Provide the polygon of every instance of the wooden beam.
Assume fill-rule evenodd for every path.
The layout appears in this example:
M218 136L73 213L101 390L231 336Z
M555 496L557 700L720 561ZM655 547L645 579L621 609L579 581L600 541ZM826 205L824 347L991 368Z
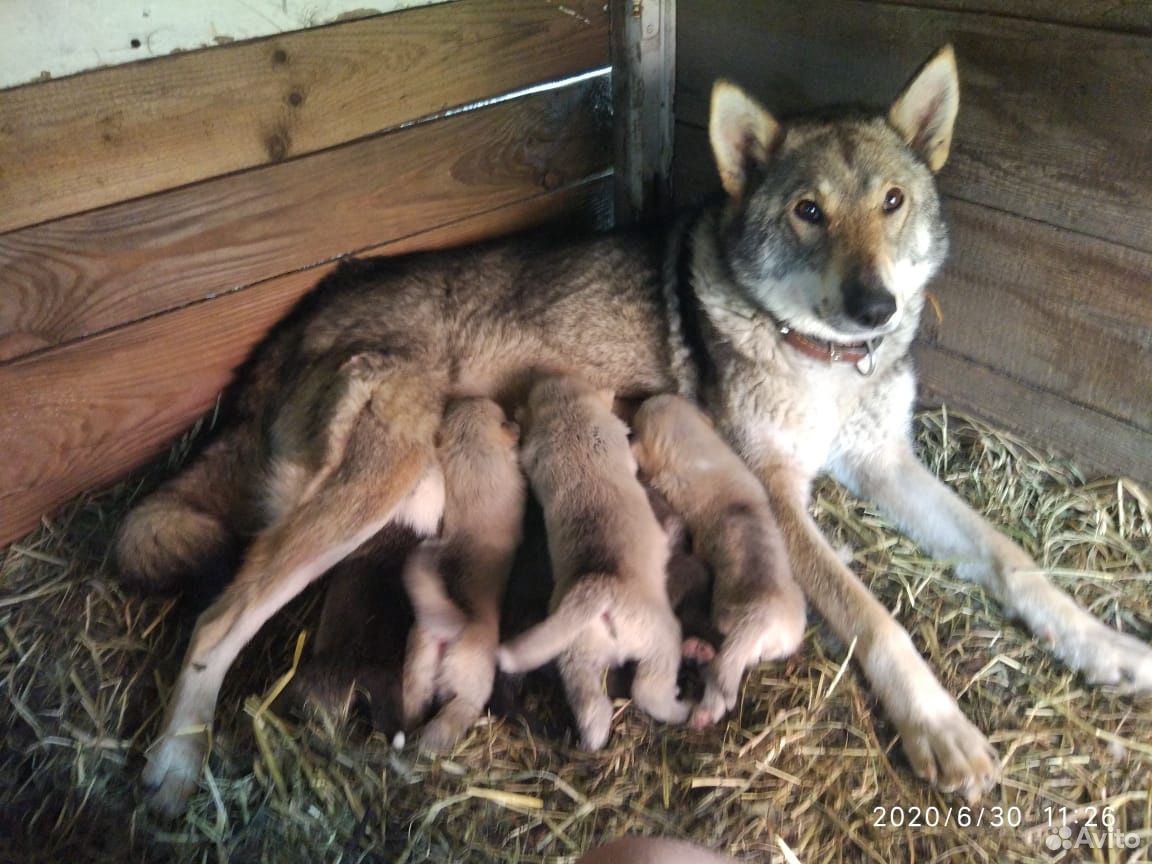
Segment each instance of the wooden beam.
M196 418L211 407L236 366L263 335L332 265L324 265L276 278L220 298L196 304L0 367L0 393L4 393L0 434L0 546L31 530L41 516L81 492L110 482L157 453ZM600 179L526 200L378 248L366 250L366 254L396 254L461 244L519 229L568 214L588 214L600 222L610 206L611 180Z
M602 172L611 166L611 119L605 110L607 77L529 96L337 148L287 163L237 174L0 236L0 361L78 338L286 272L418 232Z
M92 72L0 92L0 232L138 197L242 169L279 162L367 136L416 118L608 64L608 23L601 1L571 0L562 8L550 3L509 3L498 0L464 0L443 8L430 7Z
M612 0L612 54L615 125L615 146L616 208L618 225L649 220L667 213L671 205L671 176L673 124L673 93L675 81L676 0Z

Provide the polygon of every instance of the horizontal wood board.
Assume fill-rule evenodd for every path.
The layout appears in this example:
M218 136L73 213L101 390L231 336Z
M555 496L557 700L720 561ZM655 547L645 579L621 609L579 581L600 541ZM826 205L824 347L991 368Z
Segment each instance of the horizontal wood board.
M1152 37L1035 22L1017 18L851 0L715 2L684 0L678 6L677 121L704 128L712 81L726 76L755 92L770 109L781 114L837 103L863 102L886 106L930 53L947 41L955 45L961 76L961 109L949 168L942 178L942 188L953 196L1145 251L1152 251L1152 47Z
M1127 477L1152 490L1152 434L1062 399L1059 395L1032 387L1002 372L930 344L918 344L912 349L919 375L921 404L933 406L944 405L986 419L994 419L996 425L1019 435L1032 444L1074 457L1074 463L1090 477L1094 475Z
M268 329L333 265L325 265L287 274L213 300L202 302L0 367L0 393L5 394L0 429L0 546L24 534L46 513L81 492L111 482L160 451L196 418L211 407L237 365ZM398 254L471 242L568 215L583 214L602 225L611 209L611 179L606 177L548 193L370 250L365 254Z
M607 76L587 82L525 97L364 140L281 164L252 170L0 235L0 361L47 348L282 273L414 233L574 182L612 166L612 136Z
M922 9L938 9L961 12L991 14L1051 23L1058 23L1090 28L1152 35L1152 4L1144 0L1009 0L897 0L881 0L890 4L911 6Z
M572 0L562 7L547 0L508 3L497 0L462 0L442 8L430 7L148 61L0 91L0 232L166 190L230 172L282 161L367 136L416 118L608 64L608 18L602 2Z

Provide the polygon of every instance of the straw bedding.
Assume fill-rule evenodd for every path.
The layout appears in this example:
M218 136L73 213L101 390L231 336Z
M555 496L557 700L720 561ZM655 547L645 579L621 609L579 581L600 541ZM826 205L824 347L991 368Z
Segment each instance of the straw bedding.
M829 484L821 488L812 507L836 544L850 550L852 566L895 613L974 723L988 731L1004 762L1004 783L978 810L915 780L848 653L815 619L797 657L749 672L735 715L706 733L659 726L620 701L611 741L600 754L581 754L564 734L540 734L532 729L561 729L564 710L554 685L530 685L522 703L540 722L488 717L446 758L430 759L357 728L342 730L271 707L317 615L319 593L314 590L279 615L242 655L224 688L204 788L192 801L185 821L163 824L139 806L136 778L191 627L191 612L177 600L138 596L118 584L107 563L110 537L132 500L180 464L188 441L155 465L113 490L81 499L0 554L0 861L565 862L605 838L633 832L690 838L750 861L912 862L1146 861L1152 837L1152 701L1093 690L1057 663L1019 626L1004 621L985 595L922 556L869 509ZM1127 481L1084 482L1073 468L1014 439L938 411L917 417L918 446L929 465L1054 571L1054 577L1097 615L1148 640L1152 635L1152 508L1145 493ZM1095 814L1097 851L1078 832ZM1074 830L1066 853L1055 831L1065 819Z

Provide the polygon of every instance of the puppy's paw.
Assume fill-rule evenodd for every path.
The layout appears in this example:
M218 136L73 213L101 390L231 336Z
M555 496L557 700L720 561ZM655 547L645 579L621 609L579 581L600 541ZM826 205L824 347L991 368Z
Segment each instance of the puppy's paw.
M593 752L604 747L609 737L613 712L612 706L608 699L595 701L577 709L574 705L574 710L577 715L577 722L580 732L580 748L586 751Z
M141 777L148 806L166 817L173 818L182 814L188 799L197 787L208 745L206 732L187 734L167 735L156 742L147 754L147 763Z
M682 658L702 665L710 662L716 657L716 649L712 644L698 637L691 637L683 640L682 645Z
M695 730L701 730L713 725L725 716L726 709L724 697L710 684L706 689L703 697L692 711L688 724Z
M913 722L899 726L905 752L916 774L939 787L942 791L958 793L973 804L1000 781L1001 767L997 753L981 732L963 714L957 706L929 721Z

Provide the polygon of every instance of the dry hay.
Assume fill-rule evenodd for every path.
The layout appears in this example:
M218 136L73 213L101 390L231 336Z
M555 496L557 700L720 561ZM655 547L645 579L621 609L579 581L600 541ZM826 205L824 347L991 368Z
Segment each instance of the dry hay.
M601 839L625 833L685 836L753 861L998 862L1049 861L1047 807L1084 821L1095 808L1111 807L1116 833L1136 833L1140 848L1093 851L1080 845L1064 860L1145 861L1152 832L1152 704L1090 689L1051 659L1021 627L1006 623L981 591L956 581L849 496L827 485L813 506L836 543L851 547L853 566L896 613L973 722L988 731L1004 762L1004 784L985 802L1019 827L966 826L961 802L912 778L894 736L842 646L815 622L799 657L752 671L734 717L708 733L658 726L621 702L612 738L603 753L585 755L562 741L542 740L514 721L483 720L449 758L434 761L375 737L354 737L278 714L267 706L292 664L300 635L315 621L316 593L282 613L242 655L224 690L206 779L184 822L163 825L137 805L136 777L190 629L189 613L173 601L135 596L117 584L106 563L109 539L130 500L172 467L163 464L107 493L82 499L3 553L0 644L4 740L0 764L0 861L563 862ZM1055 571L1055 578L1107 622L1148 638L1152 631L1152 514L1145 494L1127 482L1084 483L1075 471L1016 440L936 412L917 419L919 444L930 466ZM876 807L904 808L887 818L949 823L912 829L877 825Z

